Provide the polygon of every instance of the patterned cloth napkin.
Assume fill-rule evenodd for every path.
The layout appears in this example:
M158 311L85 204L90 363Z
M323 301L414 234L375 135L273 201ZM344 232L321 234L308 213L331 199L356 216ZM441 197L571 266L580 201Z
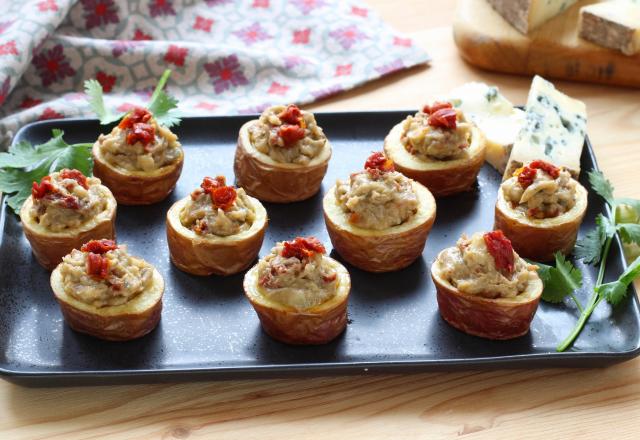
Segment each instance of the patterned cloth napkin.
M359 0L4 0L0 29L0 141L4 146L20 126L32 121L92 114L83 91L83 81L93 77L102 84L108 105L121 111L146 102L157 80L167 67L173 72L167 89L180 100L180 110L188 115L255 113L274 103L306 103L346 90L370 80L429 60L428 54L413 45L412 41L389 27Z

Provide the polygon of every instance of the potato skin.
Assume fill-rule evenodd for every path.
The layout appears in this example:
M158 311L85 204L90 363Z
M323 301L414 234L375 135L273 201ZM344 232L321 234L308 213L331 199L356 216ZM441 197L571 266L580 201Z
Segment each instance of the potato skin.
M184 154L181 148L179 158L175 163L168 165L150 173L138 172L127 172L115 169L105 161L99 150L99 142L95 142L92 151L94 162L93 174L102 180L103 184L110 188L119 204L126 205L147 205L157 203L165 199L173 190L181 174L184 160Z
M64 318L67 323L73 330L93 336L100 339L112 341L126 341L142 337L152 331L158 324L161 316L164 287L164 282L160 274L154 268L154 284L150 290L139 295L151 295L149 303L144 310L125 311L115 314L107 314L110 307L98 308L90 306L86 306L87 311L76 307L64 291L59 271L56 267L51 276L51 284L55 297L59 304Z
M93 239L114 239L117 204L115 199L107 187L103 187L104 195L108 202L106 211L99 214L98 218L77 230L53 233L41 228L31 220L29 213L34 201L30 195L19 211L24 233L31 246L33 253L39 264L49 271L53 270L62 260L62 258L74 249L78 249L85 243Z
M417 190L421 206L416 216L420 215L421 220L408 228L402 229L397 232L391 231L385 233L371 234L359 228L355 228L342 219L335 201L335 186L327 192L323 201L324 218L331 242L336 251L349 263L356 267L369 272L389 272L399 270L408 266L421 256L428 236L436 217L436 208L435 201L429 191L421 185L415 182L414 186Z
M327 343L339 336L345 329L347 324L347 310L348 298L351 284L349 274L343 266L333 260L341 283L335 298L308 310L300 311L281 305L260 301L261 294L257 291L257 266L255 266L245 275L243 283L245 294L258 315L263 329L268 335L277 340L291 345L317 345Z
M508 301L500 299L493 299L464 294L450 284L442 279L437 261L440 257L440 254L431 269L432 279L436 287L438 305L440 314L445 321L455 328L468 334L494 340L503 340L517 338L529 332L530 324L538 307L543 287L542 281L538 278L530 287L530 292L517 301Z
M185 198L175 203L167 213L166 224L167 239L172 262L181 270L196 275L229 275L238 273L249 267L258 255L263 241L266 228L268 223L266 211L257 199L250 198L256 209L256 221L250 230L251 234L239 239L209 239L201 237L181 225L179 214L187 199Z
M440 161L433 163L425 162L415 158L407 152L401 141L402 129L402 123L398 123L390 132L385 139L384 146L385 153L394 163L396 170L427 187L435 197L447 196L470 190L474 187L477 176L484 163L486 150L484 136L475 126L472 131L472 144L469 148L470 156L467 160Z
M578 232L587 208L587 190L577 183L577 198L576 204L570 211L555 218L540 220L531 220L517 214L506 200L502 188L500 188L495 208L495 216L494 229L501 229L510 240L515 251L521 256L539 262L553 261L555 252L559 251L565 255L570 254L574 248Z
M329 160L331 156L331 146L328 140L325 146L326 152L307 166L277 163L255 149L251 144L248 129L250 125L257 121L253 120L246 123L241 127L234 162L234 171L236 179L236 185L245 189L248 194L262 201L277 203L287 203L305 200L315 195L319 190L327 169Z

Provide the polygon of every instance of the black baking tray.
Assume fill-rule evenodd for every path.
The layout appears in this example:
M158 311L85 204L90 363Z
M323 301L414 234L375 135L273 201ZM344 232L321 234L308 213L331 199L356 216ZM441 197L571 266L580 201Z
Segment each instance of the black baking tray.
M181 272L170 263L165 234L165 214L171 204L198 186L203 176L225 174L231 181L233 156L239 127L252 116L186 118L176 130L185 149L185 166L175 192L164 202L148 207L118 207L117 232L119 243L127 243L131 252L154 264L166 279L163 315L157 330L138 340L123 343L107 342L74 332L65 323L49 286L49 273L35 262L17 217L4 205L0 215L0 371L6 380L26 385L45 386L118 383L354 373L407 372L506 367L596 367L630 359L640 354L639 307L635 291L617 308L601 303L572 348L559 354L554 348L571 330L579 314L571 302L557 305L541 303L528 335L509 341L490 341L464 334L446 324L439 316L434 287L429 274L430 264L441 249L453 245L461 234L492 229L494 206L501 175L485 164L474 191L437 200L437 217L422 257L403 271L385 274L366 273L346 264L352 278L348 326L344 334L325 346L289 346L275 341L262 332L257 316L242 293L242 274L228 277L198 277ZM387 131L412 111L321 113L316 118L333 144L333 155L320 193L309 200L286 205L266 204L270 221L260 255L265 255L275 242L301 235L315 235L331 249L322 214L321 198L337 179L361 168L370 151L380 150ZM52 128L61 128L68 142L88 142L107 130L95 120L42 121L22 128L14 139L39 143L49 139ZM611 249L606 278L614 278L626 267L619 241ZM580 235L593 227L596 215L607 210L602 200L591 192L588 211ZM598 168L588 140L582 158L581 183L588 188L587 171ZM576 263L585 275L584 286L578 295L585 303L596 277L595 268Z

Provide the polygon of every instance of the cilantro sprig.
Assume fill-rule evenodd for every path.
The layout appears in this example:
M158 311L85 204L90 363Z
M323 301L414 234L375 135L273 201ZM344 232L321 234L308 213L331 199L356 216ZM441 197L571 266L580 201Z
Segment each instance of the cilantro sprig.
M158 124L168 127L174 126L180 122L180 114L177 108L178 103L177 99L165 93L164 88L171 74L171 70L165 70L158 83L146 107L154 116ZM127 112L121 112L115 113L105 105L102 85L95 79L85 80L85 92L89 98L89 105L98 117L102 125L107 125L120 119L125 116Z
M17 214L24 202L30 195L33 182L39 181L46 175L64 168L77 169L87 176L92 174L93 163L91 155L92 143L68 144L63 138L64 132L58 129L54 129L50 140L42 144L33 146L30 142L23 141L10 146L6 153L0 153L0 189L6 196L9 207Z
M575 257L587 264L599 265L598 276L591 296L585 306L581 305L574 292L582 287L582 272L558 252L555 256L555 267L537 263L540 276L544 283L542 299L554 303L562 302L567 296L571 297L581 312L574 329L557 347L557 351L563 351L573 344L596 307L604 300L616 307L628 296L628 287L636 277L640 276L640 257L639 255L615 281L603 283L607 259L613 239L617 234L624 243L636 246L640 245L640 201L632 199L615 199L614 194L614 187L600 171L591 171L588 176L593 190L605 200L614 214L613 219L600 214L596 219L596 226L577 242L574 253Z

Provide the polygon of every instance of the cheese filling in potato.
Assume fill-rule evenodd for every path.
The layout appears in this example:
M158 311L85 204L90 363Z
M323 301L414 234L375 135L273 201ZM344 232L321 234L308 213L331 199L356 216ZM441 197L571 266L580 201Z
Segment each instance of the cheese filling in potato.
M509 244L503 254L512 261L510 270L500 269L496 266L496 257L489 252L484 235L480 233L475 233L470 238L464 235L457 241L456 246L444 250L440 255L439 264L442 269L442 277L463 293L488 298L513 298L526 291L529 282L537 278L536 266L529 264L515 253Z
M408 116L402 124L403 132L401 136L401 141L407 151L423 160L445 160L458 159L464 155L471 142L471 134L472 124L467 122L463 114L460 110L453 109L451 103L436 103L431 106L427 106L413 116Z
M278 105L267 108L256 122L249 128L249 135L252 145L260 152L267 155L276 162L306 165L321 153L327 141L322 129L317 124L313 114L299 109L294 105L284 106Z
M137 108L129 114L107 135L101 134L98 139L99 148L106 162L113 167L129 171L137 171L150 172L174 163L180 156L180 144L176 135L168 128L158 124L151 114L144 109Z
M418 199L410 180L400 173L395 171L379 172L375 170L366 170L351 175L348 181L338 180L335 189L336 201L341 208L349 214L349 220L351 224L366 229L383 230L403 223L412 217L417 212L418 206Z
M280 242L272 249L270 254L258 261L258 281L261 293L274 302L300 310L305 310L324 303L336 295L337 283L337 272L327 261L324 246L314 238L298 238L290 242Z
M561 169L542 161L535 161L515 171L514 175L502 183L503 193L514 209L531 218L541 219L555 217L572 209L576 203L576 182L567 170Z
M78 228L92 219L107 208L108 202L104 195L100 179L85 177L80 171L64 169L43 178L40 183L34 183L32 194L33 203L29 214L35 223L37 223L52 232L60 232L65 230Z
M74 249L71 253L64 257L59 267L65 292L79 301L98 308L125 304L150 287L152 283L153 267L143 260L131 257L124 245L118 246L111 240L94 240L84 245L81 250Z

